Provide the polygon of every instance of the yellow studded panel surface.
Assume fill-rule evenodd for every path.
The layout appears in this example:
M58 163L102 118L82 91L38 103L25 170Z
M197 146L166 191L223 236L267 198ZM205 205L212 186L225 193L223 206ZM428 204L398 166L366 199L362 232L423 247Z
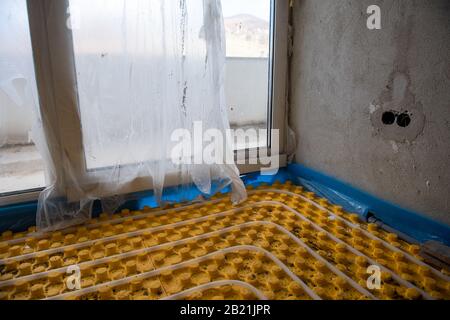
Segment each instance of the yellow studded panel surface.
M126 210L111 216L104 214L85 225L47 234L37 234L33 228L22 233L3 232L0 244L0 299L137 299L238 300L259 299L450 299L450 281L447 275L425 264L419 255L420 247L403 242L394 234L378 229L376 225L363 223L359 218L299 187L289 183L260 186L256 189L249 188L249 201L234 207L227 196L221 194L206 202L188 205L177 205L164 210L145 208L141 211Z

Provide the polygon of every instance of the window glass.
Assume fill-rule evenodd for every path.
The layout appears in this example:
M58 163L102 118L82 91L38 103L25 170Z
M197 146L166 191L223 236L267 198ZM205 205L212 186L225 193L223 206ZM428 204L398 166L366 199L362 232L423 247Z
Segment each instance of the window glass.
M222 5L225 25L227 49L226 72L226 95L230 124L233 129L255 130L267 129L268 121L270 77L269 68L270 64L271 0L222 0ZM247 143L238 142L234 148L241 149L267 146L266 135L258 135L258 140L247 135L247 140L239 139Z
M136 65L143 64L155 74L161 71L159 67L171 59L170 52L165 52L158 37L165 37L164 41L176 40L174 35L178 29L171 31L170 27L179 28L179 21L174 21L171 25L167 20L163 23L166 27L149 32L150 28L161 24L154 23L146 25L145 21L164 21L160 7L137 1L109 0L70 0L71 24L73 35L84 149L86 157L86 165L88 170L128 164L151 160L148 147L139 146L140 137L132 138L133 146L130 145L130 136L136 126L123 111L125 106L137 103L149 103L138 99L146 96L145 91L150 95L150 91L163 93L164 89L157 83L150 81L151 76L145 77L130 88L128 79L133 75L136 79ZM222 0L227 41L226 78L225 90L230 124L233 129L267 129L269 86L269 68L271 0L256 0L244 1ZM267 133L247 137L244 131L242 139L238 140L235 149L241 149L267 145ZM104 116L106 122L115 119L114 126L100 126L94 122ZM177 2L167 1L164 6L174 6L172 10L179 10ZM155 144L150 150L158 150L158 140ZM139 112L139 108L130 108L129 112ZM130 16L135 18L124 21L123 16ZM143 113L140 119L150 116Z
M37 92L27 13L26 0L0 0L0 7L0 195L4 195L17 192L44 187L45 182L43 161L35 146L31 135L34 111L36 110Z

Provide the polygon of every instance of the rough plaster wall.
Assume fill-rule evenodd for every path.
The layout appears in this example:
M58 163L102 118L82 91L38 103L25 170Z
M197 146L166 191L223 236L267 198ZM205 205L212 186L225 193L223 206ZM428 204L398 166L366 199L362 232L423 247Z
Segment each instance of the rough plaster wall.
M409 0L296 0L294 10L294 54L291 66L291 125L296 132L298 143L296 161L319 170L362 189L376 196L450 224L450 0L417 1ZM380 120L385 110L411 113L412 124L408 127L386 126ZM378 4L382 11L382 30L368 30L366 26L368 5Z

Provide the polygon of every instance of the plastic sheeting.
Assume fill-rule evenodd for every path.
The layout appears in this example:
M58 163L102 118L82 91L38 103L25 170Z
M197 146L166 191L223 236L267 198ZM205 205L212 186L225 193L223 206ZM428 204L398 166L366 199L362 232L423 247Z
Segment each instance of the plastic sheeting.
M159 205L171 201L165 195L169 173L178 182L177 201L190 199L192 184L204 195L211 195L231 185L233 202L237 203L246 199L246 192L235 164L227 164L225 157L216 163L178 163L173 161L173 153L181 141L173 139L174 130L183 129L192 135L196 123L201 122L203 133L210 129L219 130L225 138L229 124L225 107L224 86L225 46L224 28L220 0L70 0L71 22L77 82L78 110L81 121L85 172L80 174L74 160L63 151L59 164L54 155L65 148L64 144L56 147L59 133L48 127L49 115L44 115L45 138L37 141L47 165L49 187L41 193L38 206L37 225L41 230L53 230L81 223L91 217L94 200L101 199L104 212L112 212L128 199L123 190L134 191L136 181L150 181ZM194 146L189 159L202 158L206 146L222 144L209 138L198 142L196 136L191 136ZM63 190L75 189L79 201L69 201ZM230 145L223 142L223 155L232 154ZM68 112L63 107L57 112ZM187 154L179 153L180 158Z
M316 181L312 181L298 177L298 180L300 184L317 195L324 198L328 199L331 203L342 206L347 212L357 213L362 217L366 217L369 211L369 207L368 206L353 199L338 191L328 187Z

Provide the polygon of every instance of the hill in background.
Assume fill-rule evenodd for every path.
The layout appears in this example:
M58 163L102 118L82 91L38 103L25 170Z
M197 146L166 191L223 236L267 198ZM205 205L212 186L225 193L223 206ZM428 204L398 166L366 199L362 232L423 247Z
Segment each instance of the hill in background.
M269 22L254 16L245 14L225 18L225 24L227 48L227 57L263 57L267 58L269 55L269 42L270 26Z

